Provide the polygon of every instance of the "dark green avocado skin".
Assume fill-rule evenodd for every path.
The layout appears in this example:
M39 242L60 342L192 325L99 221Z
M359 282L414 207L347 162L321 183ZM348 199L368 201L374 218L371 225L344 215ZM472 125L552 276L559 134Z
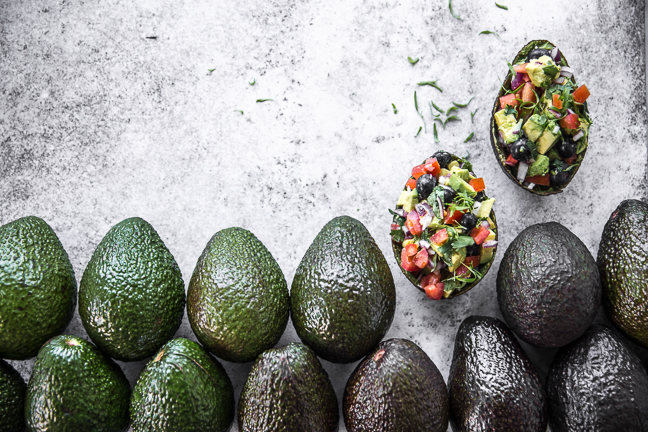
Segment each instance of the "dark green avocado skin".
M271 254L252 232L239 228L228 228L215 234L208 243L198 261L189 285L187 311L190 324L199 341L216 356L232 362L249 362L255 360L260 353L276 345L285 330L289 317L290 303L287 283L279 266Z
M300 339L315 351L318 356L332 362L349 363L360 359L371 351L382 339L391 325L395 313L396 296L393 277L384 256L371 235L362 223L348 216L341 216L335 218L325 225L310 246L298 267L291 287L291 310L293 323Z
M597 262L603 287L603 302L606 313L615 324L630 340L648 349L648 210L648 204L637 200L625 200L614 211L605 226L599 247Z
M173 336L180 324L184 310L185 298L184 284L179 266L153 227L143 219L135 217L123 221L112 227L99 244L85 270L81 281L79 293L79 314L85 329L97 347L114 359L125 361L141 360L152 355Z
M9 359L22 360L35 356L42 345L48 340L63 331L72 317L76 305L77 285L73 269L66 252L52 228L43 220L33 215L12 222L0 227L0 357Z
M449 411L448 392L442 376L436 366L423 350L411 341L403 339L393 339L383 342L366 357L356 368L348 380L344 393L343 408L345 422L348 432L398 432L402 431L417 432L446 432L448 427Z
M283 347L269 350L260 355L250 371L240 397L238 411L239 432L337 432L339 420L338 406L336 396L328 376L313 351L305 345L298 343L292 343Z
M450 419L453 430L464 432L498 431L505 432L545 432L547 427L548 403L540 378L534 366L512 333L502 321L492 317L470 316L463 321L457 333L449 377Z
M533 225L523 230L509 246L500 265L497 278L497 292L500 309L511 330L526 342L539 347L558 347L563 346L581 336L592 323L600 305L602 290L597 267L593 257L581 240L565 227L555 222L549 222Z
M37 356L28 386L25 407L28 432L78 432L82 431L103 432L121 432L127 430L129 422L129 405L130 389L128 381L117 364L100 352L96 347L82 339L74 336L61 335L56 337L42 347Z
M168 342L147 365L136 382L131 397L131 419L134 432L226 432L230 427L233 420L235 403L233 389L230 379L218 361L209 355L207 351L195 342L184 338L178 338Z
M22 432L25 430L24 407L26 388L25 382L12 366L0 358L0 432Z
M547 379L547 392L550 402L550 425L553 432L591 431L604 432L639 432L648 430L648 375L638 356L631 351L621 337L605 326L593 325L581 338L558 351L549 371Z

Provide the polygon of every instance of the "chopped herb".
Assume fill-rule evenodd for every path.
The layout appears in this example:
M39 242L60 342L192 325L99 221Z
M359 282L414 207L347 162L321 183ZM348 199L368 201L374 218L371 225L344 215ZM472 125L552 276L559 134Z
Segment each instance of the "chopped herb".
M413 65L414 65L419 62L419 58L413 59L412 58L408 56L408 61Z
M393 112L395 114L397 114L398 111L394 104L392 102Z
M517 110L512 106L507 104L505 108L505 114L508 115L514 115L517 119Z
M467 107L469 104L474 98L474 96L472 96L469 100L469 101L464 104L452 102L453 104L454 105L458 107L463 108Z
M438 143L439 141L438 134L437 130L436 123L434 123L434 127L433 130L435 143Z
M214 69L208 69L208 72L211 73L216 70Z
M504 5L501 5L496 2L495 3L498 8L500 8L506 10L508 10L508 7Z
M433 101L430 101L431 104L439 113L444 114L445 114L445 110L442 109L435 104L434 103Z
M450 107L446 112L446 115L448 115L452 112L455 111L459 111L459 109L455 106Z
M417 138L420 133L422 129L422 127L419 127L419 129L416 135L415 134L415 138L416 136Z
M463 20L459 16L455 14L452 8L452 0L449 0L449 8L451 15L455 18L459 20Z
M474 117L477 111L478 111L478 107L474 112L471 112L471 122L473 122Z
M404 232L400 229L396 230L391 230L390 234L392 238L393 241L401 243L404 241Z
M452 115L454 116L451 116L447 117L443 124L445 128L445 124L446 124L450 121L454 120L458 121L462 121L461 120L459 117Z
M394 222L398 224L401 227L405 224L406 218L403 217L397 214L394 210L390 209L389 208L389 212L394 216Z
M497 32L491 31L486 30L479 33L479 35L483 35L481 34L487 35L492 34L496 35L499 39L501 39L500 35Z
M256 84L256 79L253 79L253 81L248 83L251 85L252 86Z
M548 65L548 66L543 67L543 71L547 76L554 77L559 71L559 70L556 66L552 65Z
M507 60L507 65L512 75L512 76L516 76L517 74L517 73L514 69L512 65Z
M437 89L442 92L444 91L436 84L436 81L423 81L425 82L421 82L417 83L417 85L422 86L426 85L431 86Z
M474 244L474 240L472 237L468 236L460 236L455 240L454 240L452 244L452 248L456 250L470 246Z
M241 112L239 113L244 114L243 110L233 110L236 112Z
M464 144L465 143L469 141L473 138L474 134L474 132L471 132L469 136L464 140ZM465 157L467 158L469 157L469 153L468 156Z
M274 99L257 99L256 102L259 103L268 101L272 101Z
M147 39L157 39L157 36L146 36Z
M441 186L436 186L431 194L428 198L428 203L430 203L432 207L434 215L438 219L443 219L441 208L439 205L439 199L443 205L444 199L445 189Z
M429 103L430 107L430 111L432 116L437 118L441 115L439 114L434 114L433 110L431 109L433 108L432 105L433 105L432 102Z
M414 93L414 97L415 107L417 112L423 121L424 123L425 128L426 126L425 120L422 114L419 110L418 106L416 90ZM418 132L417 135L415 136L418 136ZM420 129L419 132L420 134Z

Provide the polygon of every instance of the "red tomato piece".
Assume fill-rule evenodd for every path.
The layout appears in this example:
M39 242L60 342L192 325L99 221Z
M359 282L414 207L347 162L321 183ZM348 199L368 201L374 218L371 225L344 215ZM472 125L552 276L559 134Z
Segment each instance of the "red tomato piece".
M439 174L441 169L439 164L436 158L430 158L426 160L425 166L425 170L430 174L434 175L435 177Z
M480 262L480 257L478 256L469 256L464 260L463 265L474 268L478 267Z
M530 79L529 75L525 73L525 74L522 75L522 78L524 82L529 82L530 80Z
M430 285L434 285L439 282L440 277L441 276L434 273L427 274L429 275L424 276L422 280L421 281L421 287L425 288Z
M479 192L485 190L485 184L483 178L478 178L476 179L471 179L469 183L473 188L475 192Z
M394 223L392 223L391 226L391 230L400 230L400 226L398 224Z
M536 184L544 186L550 186L550 177L549 173L547 173L549 174L530 177L525 177L525 181Z
M501 109L505 109L507 105L509 105L513 107L517 107L518 106L517 95L515 94L511 94L500 97L500 101Z
M420 235L422 232L422 227L420 223L420 218L416 210L411 210L408 215L405 224L409 231L414 235Z
M518 162L518 161L513 158L512 155L509 155L509 156L505 162L508 165L513 166L517 166Z
M559 94L553 94L552 99L552 105L558 109L562 109L563 105L563 103L561 99Z
M401 267L405 270L411 272L416 272L420 270L414 263L414 257L407 254L406 248L403 248L402 252L401 253Z
M417 165L419 166L415 166L412 170L412 176L416 179L417 179L424 174L426 174L425 166L423 165Z
M536 97L534 91L534 87L532 83L530 82L526 82L522 90L522 94L521 99L523 103L524 103L528 102L533 103L536 101Z
M445 225L449 225L460 220L464 213L458 210L457 210L450 214L449 211L444 220Z
M461 264L457 270L455 272L456 276L463 276L470 273L469 269L463 264Z
M419 252L416 255L414 259L414 264L418 267L422 269L426 267L428 263L429 259L429 256L427 251L425 248L421 248Z
M437 245L441 245L445 243L448 239L448 235L446 229L444 228L433 235L431 240Z
M431 284L425 287L424 289L427 296L429 298L433 300L439 300L443 297L444 289L444 283L437 283L435 284Z
M584 85L581 86L575 90L573 94L574 101L581 104L585 102L588 98L590 95L588 88Z
M576 154L574 155L564 160L564 161L570 165L574 164L576 161L578 157L578 155Z
M569 114L561 120L560 121L560 125L562 128L571 129L575 129L579 127L580 125L579 119L577 114Z
M515 65L513 67L515 71L515 72L520 73L527 74L526 67L528 63L523 63L525 64Z
M475 228L471 231L470 236L472 237L476 244L481 245L486 239L489 235L490 233L489 229L486 228L480 225L479 226Z
M407 256L412 257L416 255L418 250L418 248L416 244L414 243L413 243L406 245L404 249L406 252Z
M416 182L417 180L413 178L411 178L407 181L406 186L407 186L412 190L414 190L416 187Z

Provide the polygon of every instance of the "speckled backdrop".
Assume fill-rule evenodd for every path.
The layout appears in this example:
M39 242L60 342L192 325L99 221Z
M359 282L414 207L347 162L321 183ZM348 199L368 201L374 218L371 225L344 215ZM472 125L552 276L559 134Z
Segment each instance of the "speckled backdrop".
M141 216L153 224L177 260L187 283L204 245L217 230L237 225L253 231L275 256L290 283L298 263L320 228L334 216L348 214L364 222L389 260L399 293L396 317L387 337L408 337L423 347L447 379L456 329L462 320L473 313L501 317L496 301L495 276L505 248L524 227L537 222L556 220L571 229L595 254L605 221L621 199L646 196L645 4L640 1L607 0L573 2L501 0L510 10L497 9L494 1L455 0L453 7L462 20L451 17L447 1L275 0L101 1L100 5L76 0L0 1L0 225L30 214L41 216L54 228L69 253L78 281L95 247L111 226L129 216ZM476 172L485 178L489 195L495 197L501 240L495 267L475 290L451 301L430 302L403 277L391 255L388 208L394 204L412 166L439 147L464 156L469 150ZM563 194L542 199L512 185L496 164L488 139L488 112L507 69L505 64L528 40L545 38L557 43L592 94L590 105L594 122L590 150L576 178ZM428 100L445 108L474 96L473 102L439 133L440 143L435 146ZM340 399L345 382L356 364L339 365L323 362ZM251 365L225 364L238 395ZM555 352L525 346L543 376ZM121 364L132 383L145 362ZM66 332L86 336L76 315ZM12 362L26 379L34 362ZM177 335L195 339L185 318ZM290 323L280 344L298 340ZM444 92L415 83L436 79ZM413 108L416 90L423 121ZM413 67L406 57L421 58ZM500 34L479 35L485 29Z

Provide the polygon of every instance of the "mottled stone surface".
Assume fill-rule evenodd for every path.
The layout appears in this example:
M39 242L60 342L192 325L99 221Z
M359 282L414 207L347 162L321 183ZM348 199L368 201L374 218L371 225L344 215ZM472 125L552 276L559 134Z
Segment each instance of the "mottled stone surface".
M152 223L177 259L187 284L197 259L210 237L220 229L237 225L253 231L277 259L289 283L303 254L321 227L336 215L348 214L364 222L388 258L397 284L397 316L387 336L410 338L423 347L447 379L456 329L465 316L475 314L501 317L495 294L495 276L503 251L524 226L555 219L577 234L595 255L605 220L622 199L646 196L645 2L616 0L583 2L503 0L508 12L481 0L455 0L453 7L463 21L451 17L447 2L320 0L295 1L161 0L87 2L60 0L25 2L2 0L0 10L0 224L31 214L44 218L59 233L79 280L94 249L111 226L128 217L139 216ZM470 156L477 173L485 177L488 194L495 197L500 233L500 252L492 270L476 289L452 301L430 302L404 278L391 256L388 209L395 202L412 166L439 148ZM547 38L558 45L592 93L590 107L594 120L589 153L577 176L564 194L538 198L513 185L497 166L488 141L488 112L507 69L505 64L528 40ZM435 146L428 100L447 109L453 101L462 103L475 96L469 107L458 112L460 119L439 130L440 143ZM339 365L323 362L333 381L339 399L355 364ZM543 376L555 351L525 346ZM250 365L225 364L239 395ZM133 383L144 363L121 364ZM414 90L428 130L414 137L422 121L414 109ZM77 314L66 332L86 337ZM11 363L27 378L34 360ZM416 86L416 82L436 79L444 91ZM185 318L177 335L195 339ZM291 323L280 343L298 340ZM497 31L501 37L477 34L484 30ZM421 58L414 67L407 60L408 56ZM479 108L472 123L468 113ZM274 100L255 104L260 97ZM472 141L462 142L472 132Z

